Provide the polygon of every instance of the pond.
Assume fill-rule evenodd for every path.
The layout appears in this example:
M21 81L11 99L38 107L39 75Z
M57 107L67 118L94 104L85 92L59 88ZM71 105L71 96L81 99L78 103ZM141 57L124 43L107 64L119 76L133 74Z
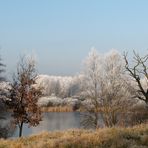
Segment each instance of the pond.
M51 131L62 130L78 128L82 128L81 123L80 125L81 118L80 120L81 116L79 112L57 112L59 113L55 112L47 112L49 113L45 113L44 112L43 119L37 127L32 127L28 128L28 125L24 124L23 129L23 136L27 136L29 135L36 134L40 133L44 131ZM12 137L18 137L18 129L16 129Z

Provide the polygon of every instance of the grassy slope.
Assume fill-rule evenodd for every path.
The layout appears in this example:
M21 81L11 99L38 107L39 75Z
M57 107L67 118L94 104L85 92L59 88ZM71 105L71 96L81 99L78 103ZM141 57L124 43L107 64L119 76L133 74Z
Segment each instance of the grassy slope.
M1 139L0 142L0 148L19 148L23 147L32 148L48 148L52 147L59 148L92 148L96 147L99 148L148 148L148 124L144 124L146 125L141 125L130 128L109 128L99 129L95 131L87 130L71 130L63 132L55 132L47 133L49 132L42 133L38 135L32 135L34 136L20 138L13 140L5 140Z

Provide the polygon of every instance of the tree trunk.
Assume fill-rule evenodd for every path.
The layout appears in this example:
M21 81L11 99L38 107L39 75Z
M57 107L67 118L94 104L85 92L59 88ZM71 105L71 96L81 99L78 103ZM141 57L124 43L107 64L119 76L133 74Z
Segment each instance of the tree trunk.
M95 129L99 128L98 127L98 112L95 112L95 122L94 120Z
M23 126L23 122L22 121L19 127L19 137L23 136L22 135Z

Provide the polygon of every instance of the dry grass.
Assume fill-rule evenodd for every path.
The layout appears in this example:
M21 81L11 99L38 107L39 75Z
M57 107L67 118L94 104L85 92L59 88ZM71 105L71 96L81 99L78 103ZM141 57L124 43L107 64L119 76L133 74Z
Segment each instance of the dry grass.
M95 131L91 130L72 130L60 132L55 132L47 133L49 132L42 133L38 135L32 135L34 136L20 138L13 140L5 140L1 139L0 142L0 148L96 148L147 148L148 146L148 124L144 124L142 125L137 126L130 128L109 128L99 129Z
M41 110L43 112L73 112L73 110L71 106L56 106L54 107L42 107Z

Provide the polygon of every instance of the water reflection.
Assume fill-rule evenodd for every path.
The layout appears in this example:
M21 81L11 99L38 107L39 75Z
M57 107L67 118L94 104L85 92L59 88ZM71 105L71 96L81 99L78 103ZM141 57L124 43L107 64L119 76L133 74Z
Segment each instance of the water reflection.
M26 136L39 133L44 131L48 131L63 130L77 128L81 128L80 121L80 113L78 112L62 112L58 113L54 112L47 112L49 113L44 113L43 117L43 121L41 121L39 125L36 127L32 127L28 128L28 125L24 125L23 130L23 136ZM13 137L18 137L18 129L17 129L14 134Z

